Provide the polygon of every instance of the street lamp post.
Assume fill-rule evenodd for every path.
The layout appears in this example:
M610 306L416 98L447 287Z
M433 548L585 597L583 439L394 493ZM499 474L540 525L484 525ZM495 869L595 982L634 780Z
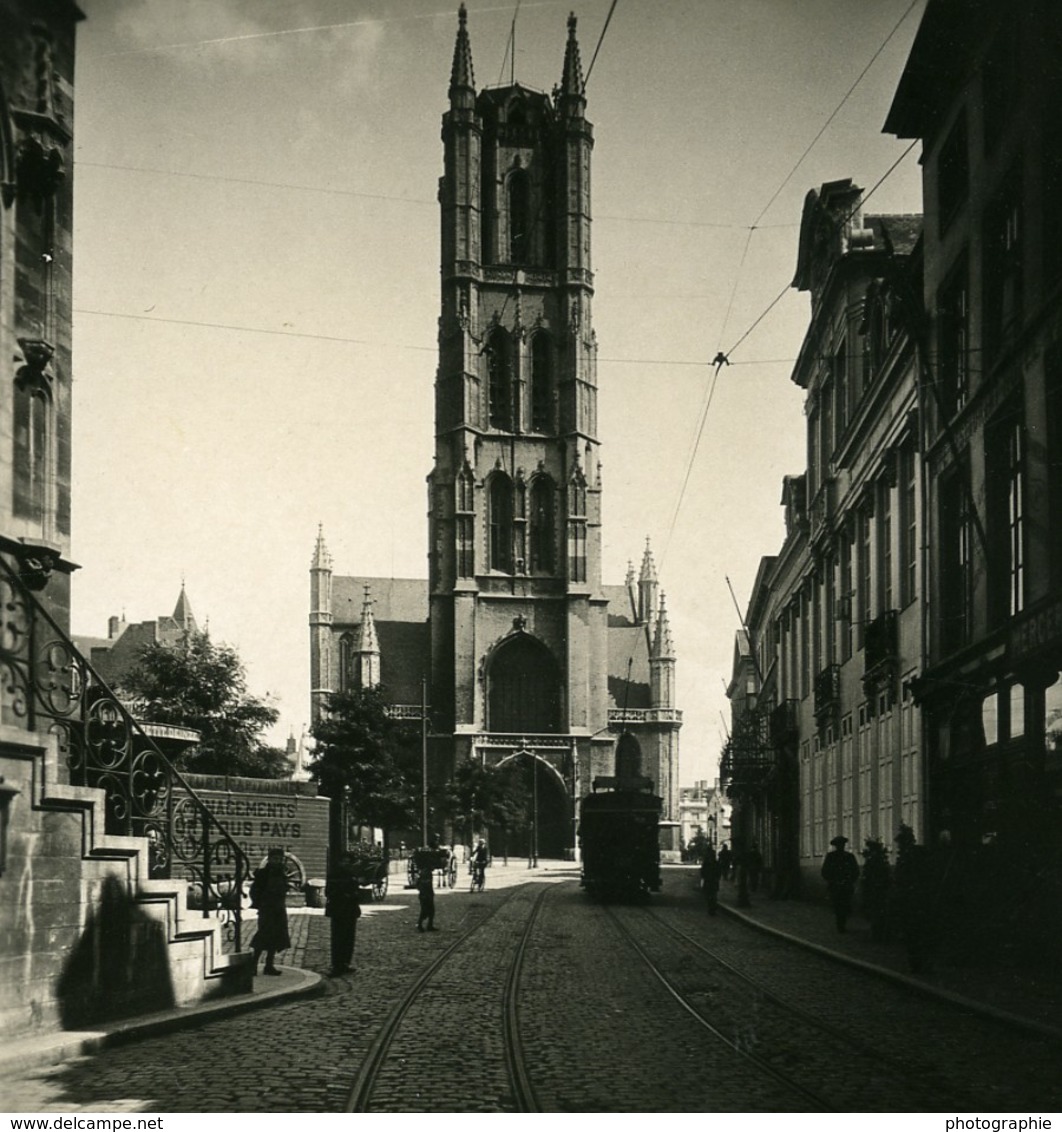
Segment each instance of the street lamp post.
M538 802L537 773L538 759L537 754L532 752L532 817L531 835L529 841L529 858L528 869L538 868Z
M428 846L429 842L428 817L428 767L427 744L427 701L426 678L422 676L421 728L422 764L421 768L422 778L421 790L422 814L422 846Z

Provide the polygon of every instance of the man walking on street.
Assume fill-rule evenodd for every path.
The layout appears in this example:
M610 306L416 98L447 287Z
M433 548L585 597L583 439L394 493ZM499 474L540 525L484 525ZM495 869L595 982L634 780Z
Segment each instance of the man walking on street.
M325 913L331 923L331 973L334 977L350 970L355 945L357 920L361 915L359 887L352 854L344 851L340 856L338 864L327 879Z
M837 835L830 843L833 848L825 857L821 871L821 876L826 882L835 917L838 932L844 933L851 908L855 887L859 877L859 866L854 855L845 849L848 839L842 835Z
M417 869L417 886L419 901L418 931L435 931L434 922L435 903L434 892L434 870L438 865L440 854L438 846L438 837L432 837L430 846L416 851L415 858Z

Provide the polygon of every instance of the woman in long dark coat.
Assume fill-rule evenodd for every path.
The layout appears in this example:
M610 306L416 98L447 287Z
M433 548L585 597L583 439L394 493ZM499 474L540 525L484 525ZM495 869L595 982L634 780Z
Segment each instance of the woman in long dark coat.
M286 912L287 879L284 867L284 849L273 848L269 850L267 864L255 872L251 890L251 903L258 911L258 929L251 941L256 972L259 959L264 951L266 956L265 974L278 976L282 973L275 967L275 955L277 951L286 951L291 945Z

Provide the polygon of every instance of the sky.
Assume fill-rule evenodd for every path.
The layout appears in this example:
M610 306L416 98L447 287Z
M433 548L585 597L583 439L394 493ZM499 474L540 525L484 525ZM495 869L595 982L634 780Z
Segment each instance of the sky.
M431 469L439 256L438 177L458 0L81 0L76 79L74 305L74 633L103 636L111 614L141 622L173 611L183 581L199 622L242 655L252 693L273 696L281 715L271 741L301 734L309 719L309 572L319 523L340 575L426 576L426 476ZM880 132L925 0L615 0L468 0L468 25L478 88L515 80L547 92L560 80L569 10L575 10L595 143L592 171L592 239L604 493L603 581L618 584L651 539L677 648L682 784L717 776L735 637L762 556L778 552L784 534L780 481L805 467L803 398L790 376L811 310L808 296L791 289L803 197L826 181L849 177L869 191L869 213L921 212L919 151Z

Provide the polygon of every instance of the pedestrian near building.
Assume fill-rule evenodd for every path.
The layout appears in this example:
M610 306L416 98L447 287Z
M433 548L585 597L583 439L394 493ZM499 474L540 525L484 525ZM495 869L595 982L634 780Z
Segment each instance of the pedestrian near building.
M718 859L719 872L721 879L729 880L732 866L732 854L728 844L724 842L719 852Z
M720 878L720 864L711 846L707 846L704 850L700 871L702 893L705 899L709 915L716 915L718 908L718 894Z
M440 860L441 852L438 846L438 838L432 838L431 846L416 850L415 859L417 868L416 879L419 902L418 931L435 931L434 922L435 908L434 885L434 871Z
M833 848L825 857L821 871L821 876L826 882L838 932L845 933L848 918L851 912L853 896L859 877L859 865L854 855L845 849L848 839L842 835L838 835L829 842Z
M357 921L361 915L360 892L353 854L344 852L327 879L325 915L330 919L331 965L331 975L340 975L350 970L355 946Z
M285 854L283 848L271 848L268 853L266 865L255 871L250 891L251 905L258 910L258 928L251 942L256 972L259 959L264 951L266 958L264 974L278 976L282 973L275 967L275 956L277 952L286 950L292 946L288 929L286 910L287 878L284 865Z

